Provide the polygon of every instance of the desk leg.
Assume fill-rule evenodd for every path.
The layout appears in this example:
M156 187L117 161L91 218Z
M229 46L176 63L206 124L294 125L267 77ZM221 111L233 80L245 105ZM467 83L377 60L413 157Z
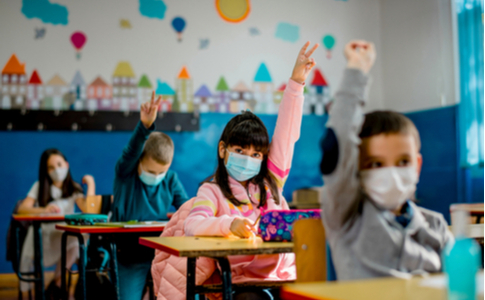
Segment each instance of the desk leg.
M35 282L35 298L41 300L45 300L44 285L44 280L43 257L43 247L42 240L41 223L35 221L33 222L34 238L34 248L35 253L34 260L34 272L39 280Z
M66 255L66 250L68 233L67 232L63 232L61 242L61 293L62 291L61 299L67 300L69 292L66 289Z
M186 295L186 299L189 300L195 300L195 285L196 265L196 258L194 257L190 257L188 258L187 259L187 274Z
M111 240L110 244L111 252L111 266L112 272L111 277L112 275L112 281L115 287L116 293L116 299L120 299L119 282L118 267L117 262L117 247L115 242Z
M228 257L221 257L217 259L221 268L222 286L222 296L224 300L232 300L232 280L230 264L227 258Z
M78 238L79 248L79 256L80 254L78 267L79 269L79 280L81 284L82 298L83 299L87 300L86 289L86 263L87 265L86 248L84 242L84 238L82 234L77 233L73 234Z

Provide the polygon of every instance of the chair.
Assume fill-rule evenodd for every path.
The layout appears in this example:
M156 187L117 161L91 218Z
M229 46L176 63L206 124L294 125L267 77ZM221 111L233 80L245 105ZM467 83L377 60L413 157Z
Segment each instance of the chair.
M293 226L293 235L294 251L296 260L297 282L328 281L332 281L336 280L335 272L331 258L331 254L326 242L325 231L321 219L302 219L295 222Z
M111 195L96 195L94 196L87 196L86 199L86 207L84 212L88 213L99 214L108 214L111 210L111 208L113 200L113 196Z

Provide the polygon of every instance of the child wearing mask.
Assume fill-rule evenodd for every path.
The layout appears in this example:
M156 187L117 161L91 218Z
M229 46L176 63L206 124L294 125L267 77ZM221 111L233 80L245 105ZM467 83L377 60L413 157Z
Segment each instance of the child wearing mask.
M18 214L70 214L74 213L74 206L75 202L83 211L86 205L82 187L72 179L68 163L65 156L58 149L48 149L42 153L39 168L39 179L34 183L27 196L21 203L17 211ZM53 298L58 299L60 295L61 272L60 268L61 250L61 242L62 232L55 229L55 223L44 223L42 226L43 262L46 267L57 264L54 279L50 284L46 292ZM33 227L30 225L22 249L22 253L20 267L21 272L30 272L33 267L34 250L33 239ZM78 244L77 239L69 238L67 244L67 252L66 267L70 268L74 263L78 257ZM81 181L87 185L86 196L95 195L95 183L93 177L89 175L85 175ZM21 282L21 290L26 291L30 287L28 283Z
M217 147L217 169L200 187L196 197L189 201L190 207L184 207L175 215L167 226L162 236L178 235L195 236L220 236L224 237L235 236L242 238L254 237L256 231L255 222L262 212L270 210L289 210L288 205L282 194L282 190L291 167L294 145L299 138L302 116L304 82L316 62L311 57L317 45L307 52L308 41L300 51L281 103L274 133L271 143L266 127L256 115L248 111L234 117L226 125ZM232 273L232 279L235 283L251 281L281 281L296 279L295 261L293 253L278 255L241 255L229 257ZM155 290L159 299L185 299L186 270L183 261L166 253L158 251L154 260L152 268ZM199 285L212 275L215 267L202 258L197 263L198 269L196 279ZM268 290L240 292L234 295L234 299L273 299Z
M344 52L348 62L340 89L336 94L327 125L327 133L322 145L324 155L320 166L325 184L322 200L322 216L335 267L338 280L347 280L389 276L407 278L414 274L423 274L429 272L438 272L442 269L440 255L446 244L454 241L446 222L441 214L419 207L413 202L422 162L419 133L411 120L399 113L388 111L377 111L363 115L368 78L368 74L375 60L374 44L364 41L353 41L345 46Z
M155 131L155 122L161 101L161 96L155 102L155 95L153 91L151 101L141 105L140 119L128 144L124 149L115 167L114 194L112 208L112 221L128 221L133 220L142 221L167 220L167 214L172 204L177 209L189 199L175 171L169 170L174 154L174 144L170 137L164 133ZM138 244L139 233L131 236L123 235L116 241L119 252L118 257L118 264L121 300L133 299L137 300L141 299L146 280L150 271L151 261L154 255L153 250ZM144 232L143 236L150 235Z

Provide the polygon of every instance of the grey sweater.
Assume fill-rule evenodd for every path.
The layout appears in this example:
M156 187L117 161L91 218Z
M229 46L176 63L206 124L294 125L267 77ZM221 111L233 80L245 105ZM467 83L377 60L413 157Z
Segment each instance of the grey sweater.
M430 272L439 272L441 268L440 254L447 242L454 241L446 222L441 214L419 207L410 201L408 209L412 210L412 218L404 228L392 212L379 208L363 194L358 176L359 145L360 141L358 136L364 119L363 110L368 79L360 70L346 68L341 86L335 97L335 101L332 106L327 127L336 140L337 147L333 156L336 160L331 168L324 172L324 184L322 200L322 216L336 271L338 280L346 280L388 276L405 278L415 274Z

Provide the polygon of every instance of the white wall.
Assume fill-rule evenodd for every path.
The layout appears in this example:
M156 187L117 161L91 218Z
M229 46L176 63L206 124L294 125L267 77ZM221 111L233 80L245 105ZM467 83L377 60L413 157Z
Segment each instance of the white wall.
M154 85L158 77L175 87L175 78L182 66L187 65L193 79L195 90L204 82L213 91L220 76L224 74L230 87L235 86L240 79L250 86L260 62L265 62L273 78L273 82L278 86L289 78L297 53L306 40L321 43L323 35L331 32L337 40L332 59L328 60L322 46L314 55L334 93L340 80L345 63L342 53L343 44L354 37L375 41L379 54L383 54L380 35L381 14L379 0L353 0L349 1L319 0L292 1L288 0L252 0L252 11L246 20L237 24L227 23L218 16L213 1L187 0L164 0L168 7L164 20L150 19L140 15L137 0L49 0L69 7L69 22L68 26L44 24L38 19L28 19L20 12L22 0L0 0L0 67L4 65L12 53L16 53L21 61L25 62L29 77L33 69L37 68L43 80L47 81L57 72L67 81L71 80L76 70L80 69L86 81L91 82L98 74L111 83L111 76L118 61L129 60L138 79L145 72ZM383 108L381 68L384 60L380 58L373 72L373 83L368 109ZM279 22L289 22L300 26L300 39L294 44L274 38L274 33ZM87 35L88 41L82 52L82 59L77 61L69 37L76 30L83 30ZM182 43L178 43L170 23L173 16L183 16L187 22ZM45 26L47 33L43 39L34 40L34 30ZM133 29L121 29L118 22L122 18L130 19ZM199 50L199 39L211 39L208 49ZM258 36L250 36L249 27L257 27L262 33ZM393 7L384 1L385 10L393 13Z
M385 108L404 112L420 110L455 104L458 101L455 96L454 66L451 4L451 0L380 0L381 28L381 46L382 72L383 102Z

